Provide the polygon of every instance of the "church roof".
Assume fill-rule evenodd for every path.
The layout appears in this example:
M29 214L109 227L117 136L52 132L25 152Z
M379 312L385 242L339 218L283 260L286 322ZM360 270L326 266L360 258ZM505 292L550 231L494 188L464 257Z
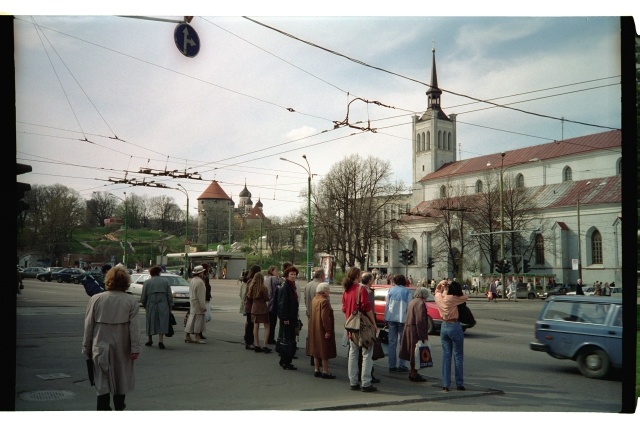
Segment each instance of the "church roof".
M240 192L239 197L251 197L251 193L248 190L246 186L246 181L243 190Z
M614 176L575 181L567 181L560 183L541 186L525 187L525 196L531 198L537 208L544 210L567 207L575 208L579 200L581 205L614 204L621 204L622 196L622 178L620 174ZM426 217L439 217L443 212L438 209L441 204L440 198L421 202L411 209L410 213L404 216L400 221L407 222L424 219ZM469 204L473 204L473 199L483 195L481 194L473 194L468 196Z
M259 197L259 199L255 206L258 207L263 207L263 205L260 199Z
M228 200L232 201L231 199L221 187L217 181L213 180L207 188L196 200Z
M584 154L605 149L621 147L621 132L616 130L588 135L575 138L512 150L505 152L504 161L504 167L527 163L536 160L541 161L579 154ZM483 172L490 169L499 169L501 165L501 152L445 164L437 170L424 176L420 181L424 183L439 179L467 174ZM491 162L491 166L486 165Z
M255 219L259 218L261 219L265 219L265 215L264 215L262 210L256 205L248 212L245 218L250 219Z

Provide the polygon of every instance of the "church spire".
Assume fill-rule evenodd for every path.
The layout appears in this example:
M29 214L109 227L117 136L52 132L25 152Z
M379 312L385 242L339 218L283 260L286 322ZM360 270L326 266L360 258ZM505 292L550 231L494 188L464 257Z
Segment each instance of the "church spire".
M428 102L429 104L428 109L435 109L440 110L440 98L442 91L438 88L437 77L436 65L435 54L435 46L432 49L432 65L431 86L426 93L428 97Z

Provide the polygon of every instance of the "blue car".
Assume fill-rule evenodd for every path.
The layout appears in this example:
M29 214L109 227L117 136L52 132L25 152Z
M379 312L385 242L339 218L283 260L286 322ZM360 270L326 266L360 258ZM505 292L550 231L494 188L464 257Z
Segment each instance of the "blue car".
M546 300L535 325L535 341L530 343L530 348L535 351L544 352L557 359L567 359L575 361L580 372L585 376L591 378L604 378L612 368L622 368L622 299L618 297L576 296L552 296Z
M85 271L78 268L65 268L51 273L51 279L56 281L61 284L62 282L79 284L80 280L84 279Z

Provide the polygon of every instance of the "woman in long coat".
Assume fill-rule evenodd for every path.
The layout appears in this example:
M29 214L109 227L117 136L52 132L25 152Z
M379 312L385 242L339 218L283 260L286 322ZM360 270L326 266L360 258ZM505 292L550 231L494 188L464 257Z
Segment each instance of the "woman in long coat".
M251 315L254 325L253 329L254 343L254 351L257 353L269 353L272 351L267 345L270 332L269 311L267 302L269 301L269 293L267 287L264 283L264 277L262 273L258 272L253 277L248 289L247 297L251 299ZM260 347L259 332L260 322L264 327L264 337L263 342L264 348Z
M286 370L296 370L297 368L292 365L292 360L295 355L296 347L296 338L295 329L297 325L299 317L299 298L297 290L296 281L298 270L295 266L289 266L284 272L285 280L278 292L278 306L277 311L280 322L279 329L279 338L290 343L291 348L288 352L280 353L280 359L279 363L282 368Z
M166 278L160 276L162 269L157 265L148 270L151 278L144 282L140 301L144 307L146 312L146 331L148 336L148 340L144 346L150 346L153 344L152 335L159 334L159 341L158 345L160 349L165 349L163 342L164 335L169 332L169 324L171 309L173 305L173 301L172 294L169 282Z
M97 397L97 410L110 410L110 394L113 394L115 410L125 410L125 395L135 389L134 362L138 357L140 350L140 332L138 324L139 305L136 299L125 292L130 284L130 277L125 267L117 266L109 271L105 278L105 291L91 297L85 315L82 353L92 364L93 373Z
M324 282L318 284L316 288L316 294L311 303L311 311L309 321L307 355L314 357L315 377L321 377L327 379L334 379L335 375L329 373L329 359L336 358L337 356L334 326L334 319L333 310L329 300L330 290L329 284ZM318 369L322 364L322 372Z
M413 382L427 382L426 378L418 373L416 366L415 347L418 341L424 341L428 340L428 334L429 330L428 323L427 311L425 302L428 298L430 289L424 287L420 287L415 290L414 298L409 302L408 307L407 316L403 331L402 343L400 347L399 357L410 362L410 370L409 379Z
M189 316L185 328L185 343L191 343L202 344L207 343L201 339L200 334L205 331L205 315L206 307L205 303L206 291L205 285L202 276L206 271L204 267L198 265L193 270L193 277L190 282L190 307ZM191 338L191 334L195 334L195 340Z

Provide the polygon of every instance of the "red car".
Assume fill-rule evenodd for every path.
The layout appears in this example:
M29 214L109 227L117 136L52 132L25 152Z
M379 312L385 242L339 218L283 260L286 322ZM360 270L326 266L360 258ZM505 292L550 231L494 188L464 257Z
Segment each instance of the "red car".
M387 293L391 285L373 285L372 287L374 291L374 312L376 323L379 327L384 327L385 323L384 315L385 311ZM435 303L433 295L430 292L429 297L426 303L429 331L430 336L431 335L439 333L442 322L442 318L438 309ZM407 286L406 288L410 290L412 294L412 298L417 286ZM462 324L463 333L468 326L464 324Z

